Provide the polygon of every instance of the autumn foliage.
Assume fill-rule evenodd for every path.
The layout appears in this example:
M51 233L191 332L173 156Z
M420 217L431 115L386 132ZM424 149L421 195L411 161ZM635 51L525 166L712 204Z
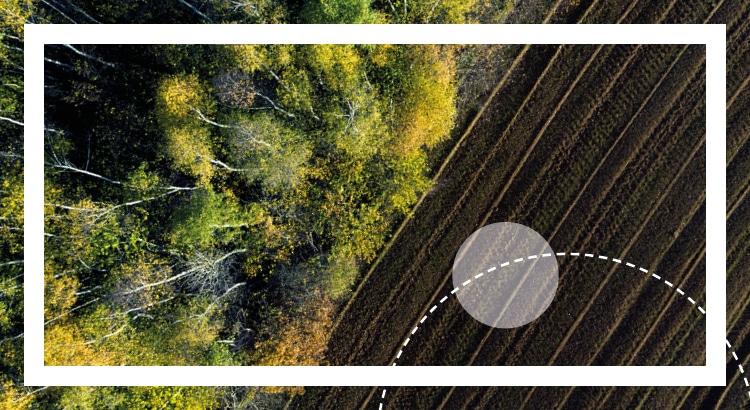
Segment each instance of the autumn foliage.
M431 186L427 165L427 151L449 136L455 118L455 68L450 46L326 45L245 45L241 46L99 46L78 50L96 61L112 62L103 70L53 71L65 88L85 90L96 99L55 89L48 94L48 130L45 151L45 365L326 365L327 341L337 308L347 298L360 270L374 260L396 223ZM199 401L215 403L227 399L228 390L133 390L54 390L44 393L59 403L85 402L92 406L118 406L199 408ZM266 388L265 393L297 394L302 390ZM52 56L59 60L87 58L63 52ZM11 210L21 192L2 198ZM12 194L17 180L3 181Z

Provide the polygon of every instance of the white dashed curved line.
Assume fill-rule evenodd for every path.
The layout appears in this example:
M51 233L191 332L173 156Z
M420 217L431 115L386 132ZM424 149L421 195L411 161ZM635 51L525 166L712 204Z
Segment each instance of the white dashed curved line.
M386 389L383 389L379 406L379 410L383 409L386 393ZM734 351L732 351L733 358L738 362L738 368L741 374L744 374L744 369L738 359ZM522 262L526 259L536 259L538 255L531 255L526 258L513 259L516 264ZM456 287L449 293L452 295L456 294L461 288ZM683 296L686 294L679 288L674 289L679 295ZM706 314L705 310L700 306L696 306L702 315ZM402 356L403 349L400 349L396 357L397 361ZM612 261L619 264L623 262L621 259L611 258ZM662 280L661 276L652 273L651 276L658 280ZM666 286L673 288L673 283L663 280ZM697 303L690 297L686 298L693 306ZM496 270L498 268L494 266L486 270L488 273ZM505 262L499 265L502 268L510 265L510 262ZM631 268L636 268L636 265L626 262L625 265ZM441 304L447 300L449 296L445 295L440 300ZM607 256L599 255L597 259L609 260ZM648 270L640 266L638 270L648 274ZM438 308L435 304L428 313L431 314ZM580 256L579 252L571 252L569 256ZM465 287L471 283L471 278L462 284ZM746 387L750 387L747 378L743 377ZM556 256L565 256L566 252L557 252ZM481 273L474 276L477 280L485 274ZM407 338L403 345L405 347L409 342L411 338ZM429 317L426 315L420 321L421 324ZM585 257L593 258L594 255L586 253ZM541 255L544 257L551 256L551 253L546 253ZM728 348L732 349L728 339L726 342ZM413 335L419 327L415 327L411 334ZM393 366L397 365L395 360ZM750 397L750 390L748 394Z

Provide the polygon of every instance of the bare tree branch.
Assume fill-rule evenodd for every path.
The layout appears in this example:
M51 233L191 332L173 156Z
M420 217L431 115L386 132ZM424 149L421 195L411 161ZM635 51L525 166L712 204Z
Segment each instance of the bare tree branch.
M81 51L69 44L64 44L62 45L72 50L77 54L87 58L98 62L113 68L117 67L114 63L107 62L99 58Z
M208 225L212 228L238 228L245 227L249 226L249 225L245 223L240 223L242 224L226 224L218 225L216 224Z
M173 296L166 299L164 299L141 306L134 308L129 309L123 312L119 312L114 314L107 317L111 319L120 316L125 316L133 312L143 311L150 307L155 306L166 303L176 298L176 296Z
M217 165L230 171L235 172L243 172L248 170L244 169L234 168L229 166L223 162L215 159L209 159L209 162L215 165Z
M52 151L53 162L45 162L46 165L65 171L74 172L97 178L112 184L123 186L130 188L135 188L134 186L121 182L87 170L79 168L66 159L58 157L53 149ZM181 191L192 191L202 188L200 187L178 187L169 185L171 186L162 186L156 187L156 189L169 191L166 193L161 195L129 202L124 204L116 205L116 207L129 206L139 203L151 200L167 195Z
M59 169L69 171L80 173L97 178L110 183L117 185L124 185L122 182L111 179L95 173L90 171L85 170L77 167L71 164L66 160L64 161L67 163L57 163L59 162L51 163L46 163L46 165Z
M101 218L110 214L120 208L132 206L158 199L181 191L198 189L198 187L192 188L170 187L174 188L162 194L127 202L122 204L112 205L108 207L93 208L84 208L55 203L45 203L45 206L51 206L59 208L83 213L85 216L90 217L94 220ZM81 172L90 173L87 171L81 170ZM116 183L121 184L117 181L112 181Z
M44 386L36 389L35 390L27 391L26 395L25 395L13 400L14 403L16 403L26 399L27 398L41 391L45 390L51 386Z
M182 3L191 9L197 14L203 18L204 19L211 23L213 23L213 21L207 16L201 12L194 6L190 4L184 0L178 0Z
M93 267L88 264L79 256L77 251L73 249L70 253L70 255L74 256L77 260L83 267L89 271L91 271L101 273L106 273L107 271L108 270L104 270Z
M71 6L74 10L80 13L90 20L91 21L96 24L100 24L102 23L92 17L84 11L79 7L70 1L66 3Z
M16 125L22 126L23 128L24 124L24 123L21 122L7 117L1 117L0 115L0 120L2 120L10 122Z
M194 107L191 107L197 114L201 120L210 124L221 128L238 130L241 134L249 138L253 142L260 145L263 145L269 148L273 148L273 146L267 142L262 140L258 139L242 127L235 125L229 125L218 123L209 119L198 109ZM222 166L230 170L239 170L230 167L223 163L217 160L211 160L212 163ZM240 169L239 171L245 171Z
M74 293L75 296L79 296L81 295L88 294L98 289L102 288L102 286L100 285L98 285L84 291L79 291Z
M22 52L25 51L21 48L0 43L0 46L4 48L16 51Z
M0 152L0 157L7 158L21 159L24 157L23 156L12 152L2 151L4 152Z
M215 126L223 128L233 128L232 126L218 123L207 118L198 108L192 107L190 108L195 111L200 119L203 121Z
M205 317L216 304L220 300L225 297L231 292L236 289L242 286L246 285L246 282L242 282L236 284L228 289L220 296L214 298L211 302L206 308L202 314L192 316L191 319L197 318L201 318Z
M5 338L1 340L0 339L0 343L4 343L10 341L16 340L23 337L24 335L24 333L20 333L20 334L10 337Z
M117 330L108 334L104 335L103 336L99 338L91 339L83 343L75 344L71 344L57 345L60 346L83 346L92 344L103 341L104 340L110 337L112 337L120 333L126 329L128 325L123 325Z
M73 70L74 68L74 67L68 64L55 60L45 57L44 60L51 63L58 65L65 68Z
M0 263L0 267L2 267L16 264L20 264L24 263L24 260L12 260L14 261L3 262L5 263Z
M50 323L54 322L62 318L75 311L84 307L92 304L101 299L101 297L97 297L97 298L91 300L73 308L51 319L44 322L45 326Z
M77 25L77 22L68 16L59 9L47 1L45 0L41 0L41 1L52 9L56 11L66 19L72 23Z
M247 252L248 248L241 248L243 249L238 249L225 254L216 260L207 260L199 261L192 267L178 274L162 280L142 285L132 289L115 294L115 296L123 296L135 293L143 290L173 282L177 280L200 272L203 270L210 269L218 264L219 264L235 254Z
M296 116L295 115L285 110L278 106L268 97L262 94L256 92L255 95L257 95L269 102L273 107L275 109L283 113L289 117L289 118L293 118Z

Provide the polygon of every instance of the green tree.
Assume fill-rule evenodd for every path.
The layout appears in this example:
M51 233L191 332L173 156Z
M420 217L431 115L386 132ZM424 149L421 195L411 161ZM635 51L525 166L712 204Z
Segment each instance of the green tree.
M28 0L11 0L0 3L0 133L3 137L0 141L0 217L0 407L11 409L27 409L34 401L33 390L23 386L23 305L24 261L23 241L24 237L23 134L24 127L23 120L23 25L31 20L34 3Z
M390 163L390 176L384 179L387 183L384 187L384 192L390 207L402 214L407 214L413 205L417 202L418 198L417 193L426 192L432 188L432 181L426 175L428 169L427 162L427 155L422 151L417 151L411 155L397 158Z
M241 209L236 198L215 192L211 188L194 192L185 203L173 211L170 221L169 242L175 247L186 250L199 249L209 249L218 245L230 243L239 233L238 229L263 222L264 218L262 209L258 207L249 207L249 209Z
M370 7L373 0L315 0L317 1L305 2L300 16L301 22L311 24L376 24L385 22L384 17Z
M87 89L74 80L49 91L45 197L45 329L47 364L204 365L250 364L273 365L315 365L325 363L326 342L337 303L344 301L362 266L373 261L399 217L409 212L421 192L430 189L426 151L449 135L455 116L455 71L451 46L242 45L234 46L118 47L119 55L104 47L52 48L49 55L64 64L106 66L96 73L78 72L94 85L94 91L67 92ZM56 388L44 393L49 402L84 408L185 407L225 400L248 402L256 396L250 390L243 393L214 389ZM120 131L120 105L128 116L143 108L143 122L132 125L132 134L146 137L123 140L123 146L137 146L137 157L123 162L108 156ZM318 3L304 10L331 19L357 19L372 13L369 3ZM87 106L97 114L93 129L74 126ZM211 19L224 11L207 4L195 9ZM144 89L135 95L117 83L144 83ZM76 72L60 68L62 79ZM9 188L10 199L23 195Z
M453 127L456 113L455 105L456 101L455 70L453 54L454 50L451 46L425 45L424 46L382 47L376 50L373 57L375 64L380 66L381 76L392 84L389 91L392 100L391 117L393 132L393 138L389 147L394 153L410 155L423 146L430 148L447 137Z
M272 116L264 113L259 113L249 117L241 114L232 120L237 125L228 131L232 162L237 165L249 179L259 181L266 190L273 193L293 189L299 185L304 180L308 173L308 167L312 152L304 138L292 129L286 127Z
M382 0L377 2L377 8L388 14L388 23L407 24L462 24L474 22L471 18L471 12L476 6L474 0L451 0L438 2L427 0L418 0L414 1L404 0Z
M157 117L164 130L165 146L163 150L173 162L177 170L181 171L195 178L199 184L206 185L214 175L215 167L211 162L213 158L210 133L206 125L201 124L201 119L212 111L205 92L196 75L180 75L168 77L162 81L158 89L156 103Z

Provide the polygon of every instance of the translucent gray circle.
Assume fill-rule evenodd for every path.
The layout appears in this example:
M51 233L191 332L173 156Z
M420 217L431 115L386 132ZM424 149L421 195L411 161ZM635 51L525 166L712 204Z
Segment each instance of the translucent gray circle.
M544 238L535 231L523 225L509 222L491 224L481 228L464 241L456 256L453 266L453 283L457 298L466 311L477 320L484 324L497 328L513 328L525 325L536 319L549 307L556 293L558 281L558 266L555 254Z

